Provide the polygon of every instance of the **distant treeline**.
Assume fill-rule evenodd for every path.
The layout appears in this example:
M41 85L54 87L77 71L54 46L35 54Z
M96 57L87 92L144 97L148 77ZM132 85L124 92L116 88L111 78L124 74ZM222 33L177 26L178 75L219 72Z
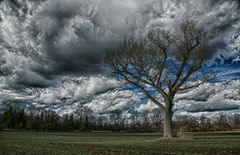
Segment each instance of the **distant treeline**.
M127 132L161 132L162 128L162 121L160 113L157 111L150 114L146 113L134 112L132 115L131 119L125 119L123 116L121 111L117 110L103 116L95 116L87 109L78 110L74 113L70 115L59 116L56 112L51 111L47 111L36 113L28 113L23 110L18 110L11 107L0 115L0 129L23 130L48 131L71 131L75 130L82 131L114 131L118 132L122 131ZM175 119L174 123L174 127L178 133L187 131L192 132L201 132L220 131L224 131L236 129L240 129L240 113L239 114L229 116L225 115L221 115L215 119L211 120L206 117L202 116L198 118L194 117L186 116L180 116Z

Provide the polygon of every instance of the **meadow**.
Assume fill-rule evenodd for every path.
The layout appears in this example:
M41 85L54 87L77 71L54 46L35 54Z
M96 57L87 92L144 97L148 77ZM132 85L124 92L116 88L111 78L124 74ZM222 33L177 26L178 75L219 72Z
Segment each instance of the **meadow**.
M240 132L225 132L203 133L187 133L184 138L168 140L160 140L161 135L157 133L91 133L69 132L5 132L0 132L0 155L76 155L126 155L130 154L137 155L149 155L154 154L158 155L162 154L171 155L190 155L199 154L206 155L210 154L225 155L235 155L240 154Z

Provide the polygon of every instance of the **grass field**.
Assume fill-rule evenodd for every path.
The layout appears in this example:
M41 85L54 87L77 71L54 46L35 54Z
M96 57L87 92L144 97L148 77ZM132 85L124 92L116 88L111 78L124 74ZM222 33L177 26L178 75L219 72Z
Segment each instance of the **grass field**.
M157 154L155 155L163 154L170 155L179 154L183 155L206 154L216 154L221 155L240 154L240 132L210 133L189 133L187 137L183 139L171 140L159 140L160 135L152 133L66 133L50 133L28 132L0 132L0 155L16 155L20 154L43 155L92 155L96 154L107 155L126 155L131 154L136 155L147 154L145 155Z

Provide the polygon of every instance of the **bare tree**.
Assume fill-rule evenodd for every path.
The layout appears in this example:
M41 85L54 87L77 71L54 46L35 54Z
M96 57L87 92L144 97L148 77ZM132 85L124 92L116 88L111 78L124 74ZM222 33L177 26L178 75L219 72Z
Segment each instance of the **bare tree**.
M154 109L151 113L151 118L150 116L153 125L156 127L157 131L160 131L161 129L162 124L161 109L157 108L159 109Z
M121 115L123 115L123 111L118 109L114 110L113 109L110 113L110 119L111 119L115 129L116 130L120 132L121 129L124 125L125 118Z
M164 114L163 119L163 133L164 138L170 138L174 136L173 132L172 121L174 101L174 97L178 91L191 89L196 87L203 83L207 78L206 74L199 74L198 72L206 60L208 60L213 57L213 52L210 52L206 39L207 33L203 28L198 28L195 23L191 21L187 21L179 26L179 28L173 33L155 28L148 32L148 36L143 40L127 39L113 51L107 53L105 59L105 63L112 67L113 72L117 77L125 82L134 86L140 90L154 103L159 106L159 107Z

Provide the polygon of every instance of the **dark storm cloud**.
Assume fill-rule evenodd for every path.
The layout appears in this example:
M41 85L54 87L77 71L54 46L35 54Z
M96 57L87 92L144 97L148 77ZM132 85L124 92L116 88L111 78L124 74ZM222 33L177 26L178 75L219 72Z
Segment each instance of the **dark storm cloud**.
M8 76L14 75L14 78L9 78L11 85L19 87L47 87L54 84L55 75L62 76L76 74L81 75L92 74L96 74L104 72L103 59L105 52L116 46L118 42L128 35L133 35L136 37L143 37L153 25L158 25L164 29L172 29L184 20L194 20L207 29L214 49L225 49L219 51L229 51L233 53L233 49L238 49L240 37L235 37L240 31L240 12L239 1L233 0L134 0L53 0L31 1L33 0L19 1L15 0L14 2L6 1L2 2L1 6L5 5L7 7L1 7L1 40L1 60L4 64L1 67L1 71L9 71ZM17 12L17 18L16 16L12 11ZM234 54L240 52L235 50ZM10 52L19 54L9 54ZM18 4L16 8L15 1ZM25 18L18 18L22 16ZM231 39L231 46L229 47ZM233 55L229 53L226 55Z
M69 8L63 4L62 4L57 1L53 1L48 3L39 15L41 21L46 22L50 22L50 27L46 27L48 32L44 32L44 41L45 45L44 45L47 58L53 62L52 66L54 69L54 73L60 74L64 72L85 71L87 67L90 73L92 69L97 70L100 63L99 56L99 51L94 50L90 49L97 45L89 43L87 31L82 31L76 32L80 35L77 37L81 37L87 41L87 45L81 45L80 41L70 42L66 44L56 43L60 33L64 31L65 25L68 25L71 19L78 14L79 9L76 5L72 4L73 8ZM47 19L49 21L44 21Z
M53 0L45 3L40 10L35 22L40 24L39 30L42 34L43 46L44 54L50 62L53 74L74 73L81 73L81 74L101 72L104 70L102 64L105 51L116 46L116 41L120 41L125 34L134 34L140 36L136 33L143 33L148 31L148 25L159 23L164 28L168 26L167 22L178 24L184 20L189 19L197 21L209 30L209 34L210 42L214 43L214 49L218 48L223 49L226 45L226 39L221 37L227 37L233 33L237 33L240 19L239 16L239 3L236 1L226 1L222 0L216 1L188 1L184 0L180 1L147 1L145 5L141 5L140 2L133 0L132 1L126 0L122 3L116 0L112 1L108 0L97 1L97 0L84 1L78 0L67 1L59 0Z
M116 41L122 39L123 34L129 31L131 27L114 21L114 17L109 17L109 11L117 15L115 10L112 10L111 6L116 8L120 11L121 5L120 7L116 6L113 2L106 0L98 4L98 1L81 1L73 0L72 2L55 0L46 2L38 14L36 22L40 25L38 28L42 35L44 54L50 62L53 69L53 74L76 73L84 74L99 73L103 71L103 59L105 51L108 50L116 45ZM126 20L126 18L120 16L119 20ZM108 4L108 7L105 5Z

